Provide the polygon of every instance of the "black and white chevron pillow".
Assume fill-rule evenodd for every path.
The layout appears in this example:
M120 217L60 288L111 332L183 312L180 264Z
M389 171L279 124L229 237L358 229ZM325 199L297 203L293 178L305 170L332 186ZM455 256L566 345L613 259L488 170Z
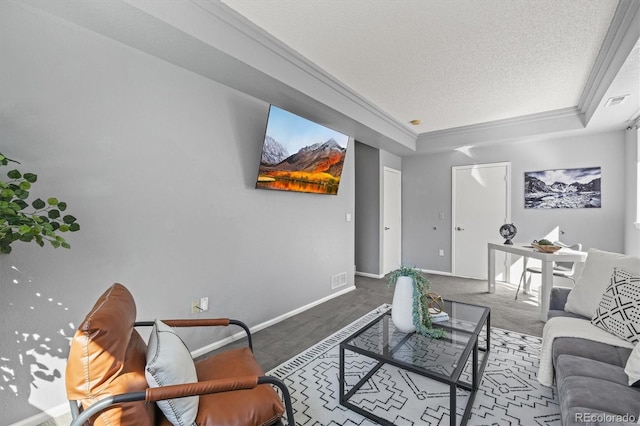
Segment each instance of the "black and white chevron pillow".
M640 276L619 268L615 268L610 280L610 284L603 294L599 306L592 319L591 323L607 331L632 343L636 343L640 341Z

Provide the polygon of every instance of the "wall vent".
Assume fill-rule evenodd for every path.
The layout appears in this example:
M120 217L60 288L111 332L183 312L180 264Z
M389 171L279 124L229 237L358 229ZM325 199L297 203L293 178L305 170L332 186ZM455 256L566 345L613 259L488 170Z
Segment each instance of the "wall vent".
M606 103L604 107L610 107L619 105L623 103L630 95L631 94L627 94L625 95L617 96L609 98Z
M347 284L347 273L345 272L341 272L341 273L331 276L331 288L332 290L338 288Z

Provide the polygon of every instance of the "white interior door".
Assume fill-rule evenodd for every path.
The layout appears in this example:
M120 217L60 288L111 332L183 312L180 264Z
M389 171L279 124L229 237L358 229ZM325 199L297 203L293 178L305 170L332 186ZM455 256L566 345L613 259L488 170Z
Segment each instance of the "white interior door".
M383 228L382 233L383 255L382 263L384 275L398 268L401 264L401 226L402 222L401 215L401 204L402 200L401 189L401 172L397 170L385 167L383 177Z
M452 223L453 227L452 236L452 271L454 275L484 279L487 279L487 254L487 242L500 240L499 229L502 224L510 222L510 163L496 163L453 167L452 172ZM496 266L504 265L504 259L497 259Z

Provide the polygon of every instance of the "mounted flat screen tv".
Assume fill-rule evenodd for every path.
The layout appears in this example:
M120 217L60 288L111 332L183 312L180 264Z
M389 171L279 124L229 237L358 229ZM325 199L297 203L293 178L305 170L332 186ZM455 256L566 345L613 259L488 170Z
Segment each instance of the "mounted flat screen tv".
M349 139L348 136L279 108L271 104L267 122L256 188L265 189L337 195Z

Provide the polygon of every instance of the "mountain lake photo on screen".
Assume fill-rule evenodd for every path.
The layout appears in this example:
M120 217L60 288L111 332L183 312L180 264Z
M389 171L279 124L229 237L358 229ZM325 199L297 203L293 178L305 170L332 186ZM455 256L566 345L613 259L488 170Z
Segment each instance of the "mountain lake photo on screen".
M349 136L271 105L269 112L256 188L337 195L347 150Z
M587 168L559 169L530 172L524 172L524 182L525 208L530 209L582 208L601 208L601 167L589 167Z

